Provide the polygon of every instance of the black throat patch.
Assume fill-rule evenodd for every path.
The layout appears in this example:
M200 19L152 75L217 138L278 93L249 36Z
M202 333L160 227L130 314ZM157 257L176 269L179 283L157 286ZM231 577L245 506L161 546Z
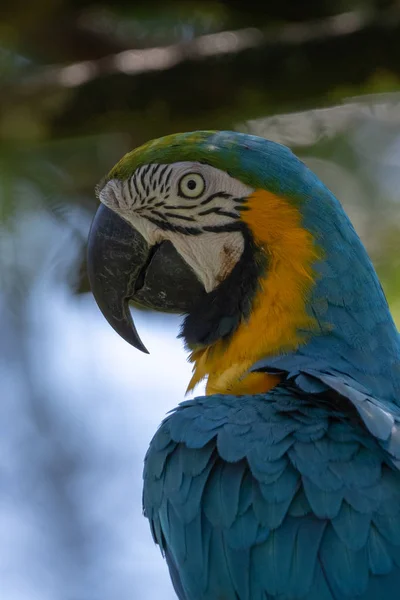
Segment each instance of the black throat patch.
M244 250L239 260L228 277L211 292L203 296L186 317L183 323L179 337L183 338L187 349L193 350L208 346L221 339L229 339L239 325L242 319L246 320L250 314L254 297L259 286L260 275L264 273L267 267L267 255L256 245L248 228L243 222L240 228L244 238Z

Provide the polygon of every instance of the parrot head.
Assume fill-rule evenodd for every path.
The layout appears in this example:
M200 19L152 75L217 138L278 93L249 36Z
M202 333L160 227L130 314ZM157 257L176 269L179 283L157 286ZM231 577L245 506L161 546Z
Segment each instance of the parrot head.
M279 375L254 368L262 359L293 352L316 357L322 352L338 356L356 369L374 350L370 334L379 330L379 339L390 356L398 339L380 284L364 248L337 199L321 182L288 148L265 139L240 133L206 131L172 135L152 141L124 156L97 188L100 205L92 224L88 247L88 271L93 294L106 319L125 340L140 350L147 352L135 328L129 308L130 301L149 308L186 314L181 333L194 364L194 373L189 390L207 376L207 393L256 393L268 390L279 382Z

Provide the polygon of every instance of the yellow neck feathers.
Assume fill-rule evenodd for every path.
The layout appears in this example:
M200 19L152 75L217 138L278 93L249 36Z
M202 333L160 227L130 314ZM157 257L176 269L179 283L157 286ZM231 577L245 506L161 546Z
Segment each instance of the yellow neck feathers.
M190 360L195 363L193 376L188 387L189 392L204 378L208 376L206 394L222 393L231 394L262 393L275 386L279 381L279 377L258 373L248 374L248 369L261 358L292 350L305 341L305 336L298 333L299 329L308 331L317 328L317 323L306 311L307 300L314 281L312 265L319 255L311 234L302 227L300 212L285 200L265 190L256 190L248 200L248 210L242 213L242 220L247 224L253 235L255 243L268 255L268 268L254 299L252 311L248 320L243 320L228 342L221 340L209 347L192 353Z

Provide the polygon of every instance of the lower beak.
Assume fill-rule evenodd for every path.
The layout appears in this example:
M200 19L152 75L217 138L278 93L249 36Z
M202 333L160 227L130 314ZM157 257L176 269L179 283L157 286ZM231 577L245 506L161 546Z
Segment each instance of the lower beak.
M109 323L122 338L139 350L148 353L139 336L130 313L129 302L131 300L145 307L163 311L183 313L188 312L206 292L194 273L177 252L171 242L165 241L150 247L141 234L109 208L101 204L93 220L89 235L87 260L89 280L94 297L102 313Z

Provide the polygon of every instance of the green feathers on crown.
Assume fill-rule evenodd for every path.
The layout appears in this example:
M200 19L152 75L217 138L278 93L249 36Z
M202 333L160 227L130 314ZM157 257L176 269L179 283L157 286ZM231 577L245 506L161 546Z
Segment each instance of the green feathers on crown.
M97 189L112 179L126 180L141 166L154 163L165 164L182 161L202 162L221 170L255 189L264 189L298 202L310 196L317 187L320 194L323 186L315 176L287 147L260 137L229 131L196 131L170 135L150 141L125 155L113 168Z

